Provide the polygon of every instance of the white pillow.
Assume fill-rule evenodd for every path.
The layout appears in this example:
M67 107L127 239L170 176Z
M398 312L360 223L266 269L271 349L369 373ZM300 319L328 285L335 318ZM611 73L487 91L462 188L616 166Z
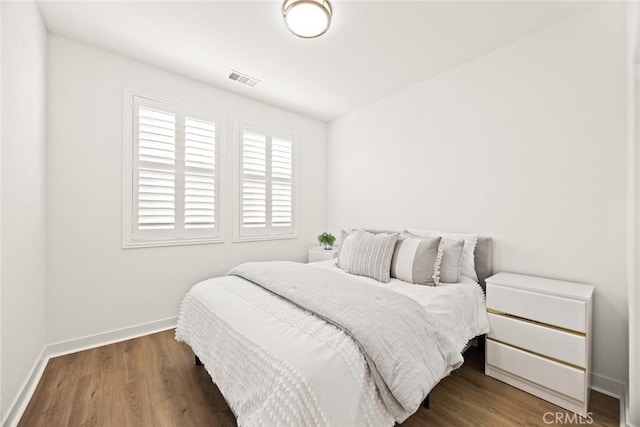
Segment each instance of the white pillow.
M338 267L348 272L350 264L353 249L354 235L355 230L346 231L341 229L341 243L338 249L337 264Z
M461 266L461 275L468 277L478 283L478 279L475 267L475 254L474 254L478 236L474 234L449 233L436 231L424 230L417 230L409 229L403 231L417 236L434 237L439 236L445 239L457 240L461 239L464 240L464 245Z

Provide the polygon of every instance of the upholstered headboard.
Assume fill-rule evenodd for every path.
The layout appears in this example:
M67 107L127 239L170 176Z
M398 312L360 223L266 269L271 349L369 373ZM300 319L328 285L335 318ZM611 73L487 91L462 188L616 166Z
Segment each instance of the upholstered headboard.
M478 237L475 252L475 268L479 281L479 282L483 289L485 288L485 280L492 275L492 239L489 237Z

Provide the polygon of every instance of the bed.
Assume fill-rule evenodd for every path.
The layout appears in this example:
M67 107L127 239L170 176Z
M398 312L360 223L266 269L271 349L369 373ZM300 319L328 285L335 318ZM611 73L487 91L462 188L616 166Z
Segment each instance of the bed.
M231 271L229 275L204 281L194 286L186 296L181 306L175 339L187 343L205 367L236 416L239 425L248 426L260 425L309 426L313 425L358 426L390 426L402 421L416 411L431 389L443 378L463 363L462 353L471 339L489 331L482 286L491 269L491 238L478 238L475 255L479 284L464 277L460 283L449 283L434 287L413 285L395 279L385 285L372 279L346 273L330 261L308 264L281 262L245 264ZM347 293L334 298L332 288ZM333 306L338 315L326 312L324 307ZM396 307L396 311L386 313L388 304Z

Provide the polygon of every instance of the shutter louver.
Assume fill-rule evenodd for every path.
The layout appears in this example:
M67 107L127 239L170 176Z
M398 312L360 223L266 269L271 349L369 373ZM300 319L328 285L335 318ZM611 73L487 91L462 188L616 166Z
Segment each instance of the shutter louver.
M137 191L138 199L137 222L139 230L166 230L175 228L175 192L176 134L176 119L174 114L143 107L138 109L138 164Z
M216 138L216 128L215 123L185 117L185 160L184 223L186 229L214 229L216 224Z

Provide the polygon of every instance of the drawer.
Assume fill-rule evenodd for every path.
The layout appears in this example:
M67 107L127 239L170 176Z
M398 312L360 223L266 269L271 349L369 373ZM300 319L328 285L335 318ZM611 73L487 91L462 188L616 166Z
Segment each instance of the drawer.
M537 356L525 351L516 349L496 342L489 339L486 344L486 363L492 366L511 373L529 381L547 388L582 402L585 400L586 375L583 370L577 369Z
M502 342L574 365L582 368L586 368L586 340L585 336L575 334L500 315L489 313L490 327L489 337Z
M496 285L487 283L487 307L492 310L502 312L574 331L586 333L586 302L549 295Z

